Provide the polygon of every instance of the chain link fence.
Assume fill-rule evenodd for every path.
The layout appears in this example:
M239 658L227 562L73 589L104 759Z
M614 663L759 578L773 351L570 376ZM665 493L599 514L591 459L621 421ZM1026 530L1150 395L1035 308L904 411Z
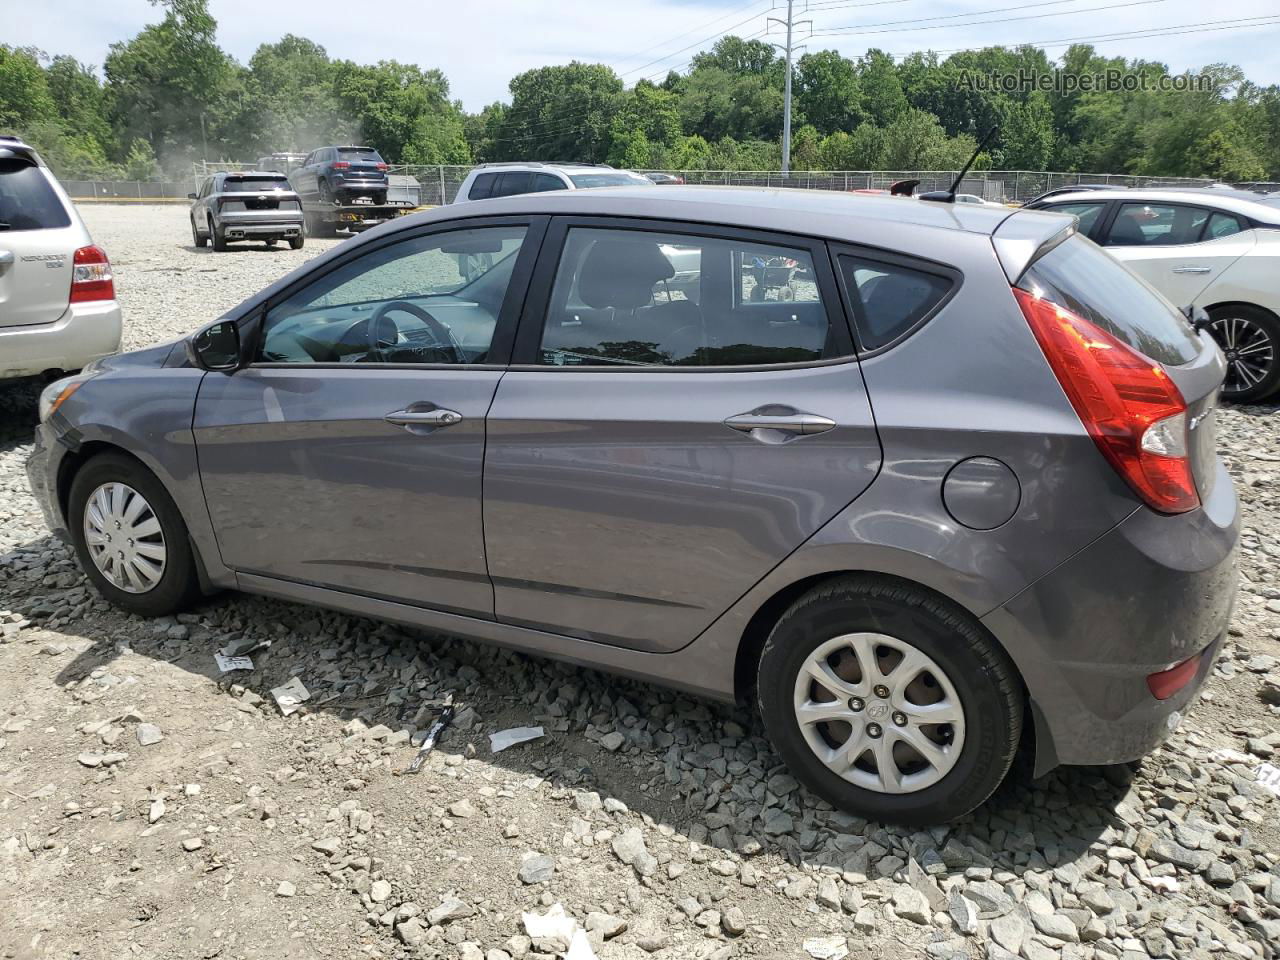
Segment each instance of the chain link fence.
M93 180L60 180L61 185L70 197L81 200L153 201L158 200L185 199L195 188L192 181L115 181Z
M917 192L948 189L959 171L880 170L870 171L803 171L689 170L670 169L638 172L662 172L681 177L686 184L752 186L842 191L887 189L895 181L918 178ZM1015 170L970 171L959 190L996 202L1023 203L1049 190L1081 184L1100 184L1118 187L1202 187L1214 182L1203 178L1156 177L1094 173L1076 173ZM252 170L254 163L195 162L192 183L124 183L82 182L105 193L71 194L75 196L110 196L110 190L117 190L120 197L184 197L203 178L214 173ZM468 173L474 168L469 165L400 165L390 165L389 174L411 176L419 183L422 205L437 205L452 202ZM1280 190L1280 182L1235 184L1240 188L1262 193Z

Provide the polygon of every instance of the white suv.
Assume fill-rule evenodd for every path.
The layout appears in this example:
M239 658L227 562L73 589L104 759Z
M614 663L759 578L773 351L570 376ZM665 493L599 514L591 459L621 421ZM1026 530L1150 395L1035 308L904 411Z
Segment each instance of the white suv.
M485 163L473 168L461 185L453 203L539 192L613 186L654 186L651 180L627 170L619 170L604 164L570 163L514 162L510 163Z
M0 136L0 380L79 370L92 360L119 352L123 325L108 257L93 241L63 189L33 148L13 136Z

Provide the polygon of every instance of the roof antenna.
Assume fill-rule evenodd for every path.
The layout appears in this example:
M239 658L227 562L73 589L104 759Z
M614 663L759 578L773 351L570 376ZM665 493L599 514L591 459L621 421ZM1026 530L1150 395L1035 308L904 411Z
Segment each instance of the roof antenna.
M995 137L998 131L998 125L993 125L983 137L972 155L960 171L948 190L944 191L930 191L919 195L918 199L937 202L954 203L962 181L979 155Z

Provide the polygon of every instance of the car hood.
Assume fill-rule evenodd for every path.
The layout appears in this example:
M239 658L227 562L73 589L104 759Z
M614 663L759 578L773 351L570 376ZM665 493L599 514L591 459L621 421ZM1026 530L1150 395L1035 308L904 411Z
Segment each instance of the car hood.
M157 368L172 364L165 363L175 351L185 360L185 353L182 349L183 339L177 339L160 344L103 358L92 368L100 373L118 369Z

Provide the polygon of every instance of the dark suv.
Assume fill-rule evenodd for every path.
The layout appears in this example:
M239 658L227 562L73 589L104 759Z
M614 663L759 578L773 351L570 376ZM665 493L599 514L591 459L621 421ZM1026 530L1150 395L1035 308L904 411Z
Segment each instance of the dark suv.
M289 176L293 188L302 198L327 203L385 203L388 185L387 164L374 148L363 146L330 146L313 150Z

